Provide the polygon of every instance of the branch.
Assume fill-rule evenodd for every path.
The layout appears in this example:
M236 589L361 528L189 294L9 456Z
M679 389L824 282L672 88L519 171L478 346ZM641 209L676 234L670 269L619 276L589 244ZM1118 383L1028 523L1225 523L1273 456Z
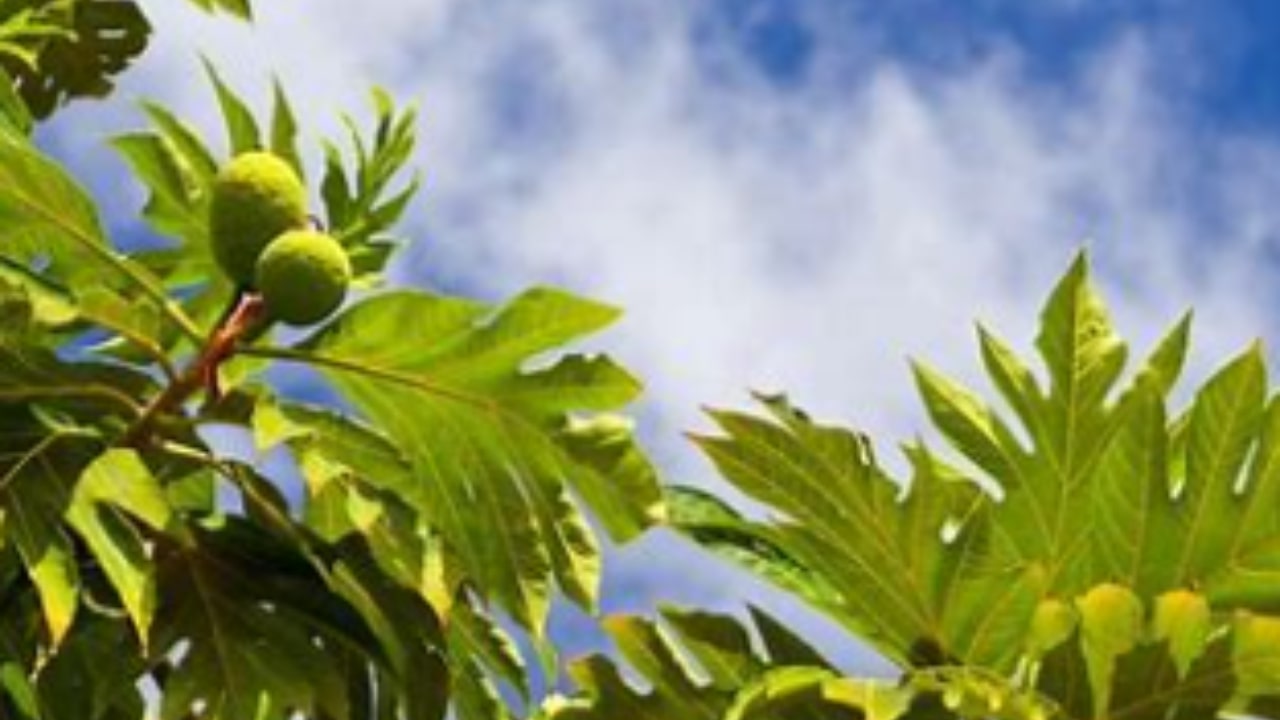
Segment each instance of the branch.
M221 364L234 355L241 339L264 318L265 309L261 296L254 294L237 294L224 318L205 342L199 356L157 396L146 406L141 415L122 436L118 444L125 447L142 448L148 441L158 418L176 410L204 387L210 400L216 400L221 393L218 383L218 369Z

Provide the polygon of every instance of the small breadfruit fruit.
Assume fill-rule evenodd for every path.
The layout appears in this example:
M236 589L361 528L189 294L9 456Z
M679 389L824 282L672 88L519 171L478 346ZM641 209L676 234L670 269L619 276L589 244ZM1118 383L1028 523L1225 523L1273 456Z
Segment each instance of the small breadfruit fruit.
M333 237L323 233L307 230L297 230L284 233L272 241L261 254L256 265L255 286L262 295L267 312L274 319L296 326L311 325L325 318L342 304L351 278L351 266L345 250Z
M1280 683L1280 618L1239 611L1234 620L1232 649L1233 665L1236 671L1237 690L1252 695L1259 695L1273 691Z
M1177 589L1165 593L1156 598L1153 624L1153 635L1156 640L1167 642L1181 678L1190 671L1191 663L1202 654L1209 641L1212 630L1212 612L1207 599L1204 595L1184 589Z
M308 223L306 192L305 186L292 167L284 160L268 152L252 151L235 156L219 173L212 188L209 220L212 250L216 261L231 280L240 285L253 283L256 262L266 247L273 239L290 230L305 228Z
M1038 657L1043 656L1070 638L1076 628L1078 620L1075 609L1066 601L1058 598L1047 598L1038 603L1033 616L1027 645L1029 652Z
M1142 637L1144 628L1144 609L1140 598L1129 588L1113 583L1105 583L1094 587L1076 601L1084 642L1102 654L1118 655L1126 653L1133 649Z

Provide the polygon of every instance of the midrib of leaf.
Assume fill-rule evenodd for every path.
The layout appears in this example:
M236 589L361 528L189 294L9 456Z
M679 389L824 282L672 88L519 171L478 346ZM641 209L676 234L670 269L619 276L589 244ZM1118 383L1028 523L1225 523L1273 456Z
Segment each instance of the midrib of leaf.
M1087 292L1086 286L1080 285L1072 293L1072 326L1070 354L1072 371L1069 385L1066 389L1067 411L1065 434L1063 446L1064 458L1056 458L1055 466L1059 467L1058 509L1055 519L1053 534L1050 539L1050 556L1048 560L1048 581L1051 585L1061 568L1062 558L1058 551L1066 515L1062 510L1066 507L1070 492L1075 489L1076 477L1076 462L1075 444L1079 417L1078 407L1081 381L1086 374L1086 358L1081 357L1082 335L1086 328L1088 304L1081 301L1081 292Z
M1021 587L1022 576L1004 584L1000 592L999 601L990 606L991 611L987 613L970 640L964 658L970 658L977 656L986 646L994 622L1001 619L1001 610L1011 602Z
M1280 552L1280 535L1275 535L1250 547L1247 552L1240 554L1232 554L1226 563L1225 568L1230 569L1233 573L1245 576L1262 577L1274 576L1280 581L1280 568L1261 570L1251 569L1239 563L1250 555L1265 555L1275 552Z
M513 545L509 532L496 532L502 552L508 566L517 571L512 574L520 580L524 579L519 571L521 567L520 554ZM491 510L502 506L502 493L494 489L490 482L470 483L471 490L479 496L484 495L483 506ZM485 463L481 454L472 443L461 443L465 453L475 462L477 467L484 467ZM453 431L460 437L467 437L466 430L452 418L448 412L438 416L443 418L453 426ZM452 509L456 516L465 524L465 514L455 505ZM510 459L510 448L500 447L499 452L504 459ZM522 596L526 593L522 583L517 581L518 590ZM489 518L496 523L501 522L501 517ZM529 528L535 528L532 518L529 518ZM487 473L477 473L477 477L487 477ZM499 423L506 415L499 415ZM451 500L454 494L449 493Z
M956 606L954 596L958 588L966 583L962 576L964 572L964 562L969 557L971 544L978 539L974 530L966 524L957 540L963 542L963 546L956 559L956 571L951 573L943 590L939 604L941 611L938 621L939 627L947 627L948 610Z
M141 413L142 408L129 396L104 384L89 383L81 385L65 385L56 388L44 387L0 388L0 401L22 401L37 398L81 398L110 400L136 415Z
M444 507L436 506L432 512L444 510L449 521L459 532L457 536L448 539L465 547L467 555L474 558L482 557L484 553L471 541L471 534L466 531L468 514L466 506L459 504L457 494L463 489L454 483L442 482L437 484L436 498L443 501ZM511 576L523 581L524 577L519 570L522 566L519 554L512 544L508 532L496 532L501 552L509 568L513 570ZM428 450L432 445L431 438L422 437L413 445L421 450L415 457L426 464L432 479L447 477L448 473L436 460L435 455ZM523 418L501 410L496 404L477 399L469 405L493 413L499 424L510 416L523 422ZM466 433L447 412L434 414L434 419L449 422L451 431L460 437L467 437ZM458 444L473 461L479 457L473 443L462 442ZM377 380L392 380L378 371L374 374L359 373L359 366L347 366L342 367ZM516 583L515 591L524 603L531 602L521 581ZM489 483L473 483L468 484L472 492L478 493L488 490ZM483 506L488 509L499 507L501 503L494 504L492 496L486 496ZM369 394L366 401L382 407L378 393ZM442 395L447 399L457 399L453 393ZM398 378L414 378L392 371ZM501 523L503 518L493 517L494 523ZM506 458L509 448L503 448L501 452ZM479 460L475 467L483 467L483 460ZM416 388L424 389L419 383L413 383ZM420 433L422 428L414 428Z
M56 431L42 437L41 441L27 451L20 453L21 459L7 472L0 479L0 494L8 489L9 485L13 483L21 473L32 461L39 457L53 445L66 437L70 437L70 433L63 431Z
M908 602L921 627L928 636L940 641L940 624L926 601L927 595L919 583L919 576L915 573L905 573L905 577L917 602L911 603L912 596L908 595ZM879 513L864 507L864 522L869 518L871 527L874 531L873 536L880 554L887 559L898 557L902 554L898 549L895 535L885 522L884 518L891 517L888 513ZM831 477L838 478L844 476L825 453L816 453L818 462L824 466ZM873 472L867 480L868 486L879 479ZM883 573L871 572L872 577L879 579ZM893 503L895 510L901 510L901 503L897 502ZM780 454L786 462L790 462L789 457L786 453ZM831 508L841 507L837 501L832 503ZM874 470L874 466L869 466L868 471ZM770 448L771 452L777 453L776 449Z
M600 572L598 555L600 549L595 546L590 529L578 523L585 523L565 488L570 473L565 466L567 459L555 445L548 445L549 457L527 461L517 449L519 427L513 428L504 423L499 423L501 440L507 444L509 452L507 457L521 475L531 480L524 496L534 511L534 525L540 534L554 536L555 542L548 543L548 560L555 575L565 591L580 602L594 609ZM558 471L557 478L565 478L563 483L554 478L550 483L539 465L549 461ZM596 563L594 567L584 565L592 560L593 555ZM568 577L559 577L566 572Z
M286 348L249 346L238 350L239 354L311 365L357 375L362 375L374 380L407 386L425 393L473 406L479 409L497 414L504 414L503 408L489 398L449 387L431 381L423 374L405 372L372 364L365 364L355 361L323 354Z
M1034 467L1028 467L1028 461L1035 457L1011 452L1005 440L1009 433L995 431L1001 424L995 413L967 390L938 375L938 378L950 385L952 393L967 396L972 404L985 416L982 431L987 435L990 446L997 451L1014 478L998 478L991 470L985 470L987 475L998 482L1007 493L1004 504L1016 493L1023 493L1028 499L1027 504L1039 536L1033 539L1040 545L1049 545L1052 551L1055 534L1054 525L1046 515L1041 490L1036 484L1039 479L1034 472ZM1045 560L1037 551L1039 547L1028 547L1029 543L1016 540L1008 544L1025 564ZM1009 531L1002 522L995 522L996 526L1002 530L1006 536L1012 537L1018 533ZM1052 454L1055 450L1050 443L1047 449ZM972 462L981 468L981 464L968 458ZM1057 468L1057 459L1051 458ZM951 402L952 407L960 402ZM962 451L962 456L968 455Z
M450 490L447 484L441 484L439 495L444 499L446 513L456 527L465 527L466 515L455 501L455 493ZM414 456L415 460L426 463L430 474L433 479L444 477L446 473L436 460L435 455L430 452L431 443L419 441L414 445L421 451ZM470 535L465 533L460 538L450 538L450 541L463 544L468 555L475 556L477 548L471 543ZM373 400L369 400L378 405L382 404Z
M1135 548L1129 571L1129 577L1136 580L1139 576L1141 566L1144 560L1141 550L1145 546L1150 526L1153 488L1150 479L1153 474L1150 463L1154 461L1152 453L1145 453L1141 456L1145 461L1137 476L1139 480L1141 507L1148 510L1139 513L1139 522L1137 530L1133 535ZM1143 436L1148 437L1149 428L1143 428ZM1165 432L1162 426L1157 432ZM1147 418L1138 418L1145 423ZM1163 419L1163 413L1159 416Z
M223 678L225 691L224 695L236 693L237 682L235 673L230 670L232 663L232 658L227 649L216 609L211 605L210 594L198 565L189 558L183 558L187 566L187 571L196 587L201 607L206 618L210 629L210 636L213 642L218 659L217 664L220 674Z
M1219 430L1217 436L1221 440L1215 447L1210 469L1202 478L1187 477L1188 484L1203 479L1213 479L1217 477L1225 461L1225 453L1242 420L1240 410L1248 393L1248 388L1245 383L1238 383L1239 386L1233 394L1229 408L1229 432ZM1187 540L1178 563L1178 578L1187 579L1194 553L1198 548L1198 534L1205 515L1205 509L1212 499L1211 492L1220 489L1212 485L1201 487L1186 536Z

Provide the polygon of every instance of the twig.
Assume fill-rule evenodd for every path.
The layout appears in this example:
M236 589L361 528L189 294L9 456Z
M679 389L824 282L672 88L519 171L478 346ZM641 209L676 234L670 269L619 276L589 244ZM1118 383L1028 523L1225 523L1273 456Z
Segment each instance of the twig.
M220 365L235 354L239 340L264 317L264 306L261 296L254 294L238 294L233 301L231 308L206 341L198 357L157 396L146 406L141 415L122 436L119 442L121 446L139 448L146 444L159 417L175 410L203 388L212 402L222 395L218 382L218 370Z

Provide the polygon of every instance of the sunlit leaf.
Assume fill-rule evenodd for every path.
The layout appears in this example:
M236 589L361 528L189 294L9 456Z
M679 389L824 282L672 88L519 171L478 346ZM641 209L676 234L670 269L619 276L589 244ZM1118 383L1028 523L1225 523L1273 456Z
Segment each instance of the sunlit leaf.
M637 460L613 464L581 459L567 449L560 434L568 412L604 412L620 407L634 397L639 387L627 374L603 359L589 361L573 356L530 370L529 362L611 322L616 311L551 290L532 290L496 312L477 303L412 293L379 296L349 311L287 358L315 364L404 453L413 474L397 491L461 559L469 576L529 628L539 629L547 609L552 578L579 604L593 604L600 560L590 530L569 495L570 489L580 489L587 504L603 485L633 488L631 518L652 517L657 495L652 469ZM591 506L601 514L619 514L617 508Z
M1171 423L1165 404L1187 354L1189 322L1181 320L1127 379L1124 372L1127 353L1080 257L1057 286L1042 313L1038 340L1048 385L988 328L979 329L983 361L1010 415L923 363L916 363L916 379L932 422L960 458L953 462L919 442L905 447L913 473L909 482L893 480L857 433L816 423L780 400L766 399L770 419L715 410L721 435L694 437L726 480L776 513L773 519L756 521L705 495L683 489L673 494L673 523L697 542L793 592L901 665L909 678L938 666L977 667L1006 683L1033 676L1047 698L1061 703L1070 718L1206 717L1213 708L1266 708L1275 687L1250 679L1248 664L1227 657L1223 637L1233 612L1276 613L1280 608L1280 522L1275 461L1276 405L1269 403L1262 352L1254 345L1205 382L1187 413Z

